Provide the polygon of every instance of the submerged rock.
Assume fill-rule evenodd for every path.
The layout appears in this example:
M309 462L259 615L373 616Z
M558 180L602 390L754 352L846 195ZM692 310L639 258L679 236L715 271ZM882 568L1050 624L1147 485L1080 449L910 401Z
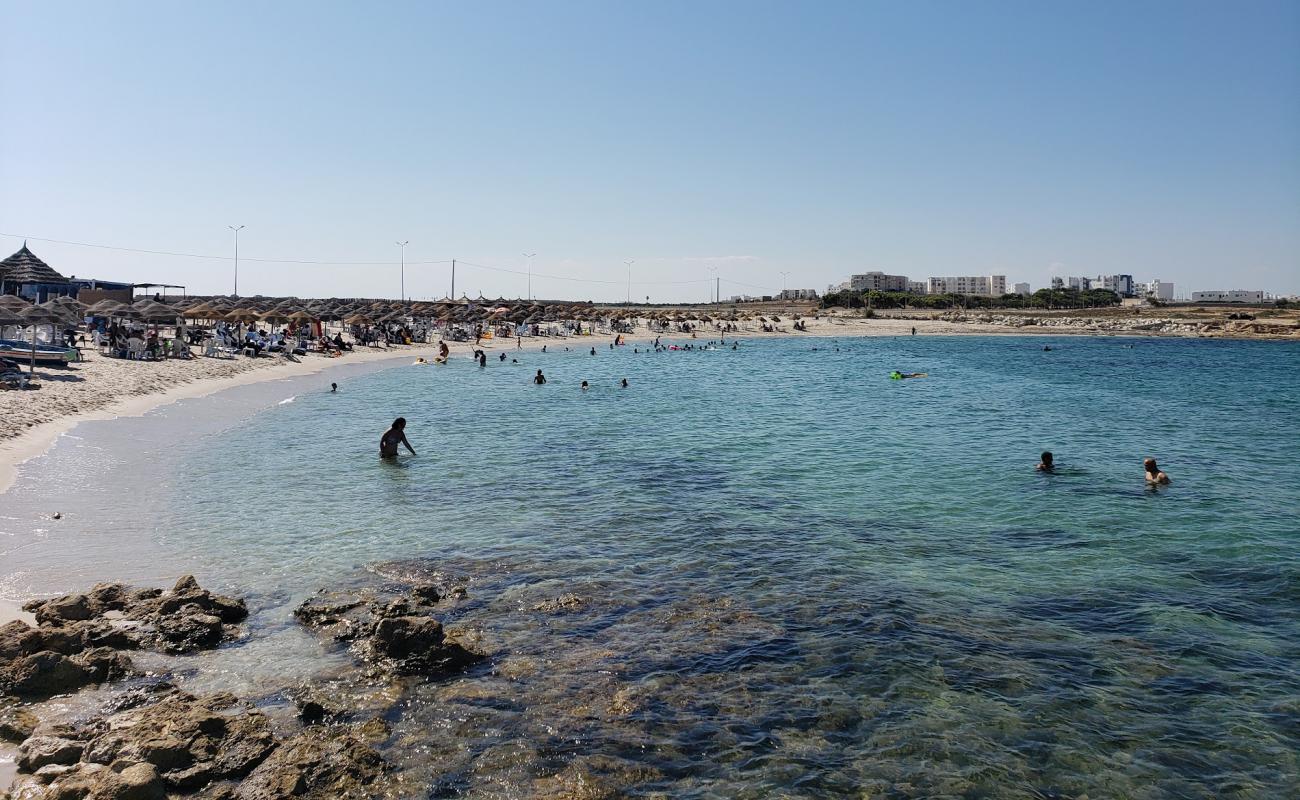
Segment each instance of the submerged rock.
M31 736L34 732L39 722L35 714L24 708L14 705L0 705L0 741L19 743Z
M322 800L349 797L367 797L380 792L368 789L384 775L384 761L376 751L346 730L317 728L303 732L284 742L241 783L234 795L241 800L280 800L288 798L318 798Z
M371 587L348 591L322 590L299 606L294 613L299 622L337 641L351 642L351 652L380 671L438 677L459 673L485 657L481 654L471 651L446 633L438 620L432 617L430 607L442 596L428 584L419 584L407 594L396 596Z

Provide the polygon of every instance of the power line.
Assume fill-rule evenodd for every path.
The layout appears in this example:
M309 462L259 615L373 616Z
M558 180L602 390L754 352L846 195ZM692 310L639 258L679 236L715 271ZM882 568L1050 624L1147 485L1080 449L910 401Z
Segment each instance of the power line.
M122 252L223 261L232 261L230 256L180 252L108 245L0 232L0 236L33 241ZM240 256L240 260L253 263L340 266L394 266L404 262L380 261L338 261L295 259L278 259ZM624 286L626 281L564 276L533 272L534 277L566 282ZM632 281L634 285L649 286L690 285L713 282L711 278L670 281ZM509 268L459 260L457 263L480 269L523 276L530 273ZM452 263L452 259L405 261L405 265L432 265ZM773 289L726 278L721 279L743 287L769 292Z
M41 242L93 248L113 251L226 261L233 260L230 256L188 253L116 246L39 237L0 232L0 236ZM291 259L276 259L241 256L241 260L262 263L343 266L372 266L397 265L401 262L381 261L334 261ZM429 265L450 263L450 258L445 260L409 261L404 263Z
M593 283L624 286L626 281L616 280L594 279L551 275L533 272L532 276L556 280L585 283ZM461 260L456 263L488 270L526 276L526 272L500 267L490 266ZM709 282L709 279L698 279L694 280L672 281L633 281L637 285L670 285L693 284Z

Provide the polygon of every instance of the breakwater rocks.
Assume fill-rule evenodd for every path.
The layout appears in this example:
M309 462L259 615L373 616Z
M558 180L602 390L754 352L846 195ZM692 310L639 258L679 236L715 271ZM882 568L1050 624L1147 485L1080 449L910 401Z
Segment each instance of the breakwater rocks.
M442 593L428 585L404 586L397 590L322 591L302 605L295 615L304 625L348 646L362 666L331 677L328 686L298 686L255 703L224 693L195 696L158 677L139 675L125 651L146 650L175 655L215 647L242 635L236 626L249 615L243 600L210 593L187 575L168 592L102 583L88 592L28 603L23 608L36 616L36 628L16 620L0 629L0 741L17 745L18 782L7 791L0 786L0 800L147 800L182 797L228 800L410 796L375 747L392 734L384 719L401 693L394 683L414 675L429 680L453 675L484 658L463 645L431 614ZM38 718L51 708L39 700L122 678L124 686L87 696L98 706L51 722ZM291 720L273 720L262 707L287 700L298 710ZM375 702L359 701L360 696L384 698Z
M1071 330L1101 333L1194 336L1287 337L1300 335L1300 326L1262 321L1181 320L1173 318L1041 316L1010 314L947 312L940 316L943 321L953 323L996 325L1002 327Z

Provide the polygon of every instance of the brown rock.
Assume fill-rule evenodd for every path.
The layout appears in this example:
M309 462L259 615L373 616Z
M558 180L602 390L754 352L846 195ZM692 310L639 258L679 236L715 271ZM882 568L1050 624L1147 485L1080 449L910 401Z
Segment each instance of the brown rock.
M83 742L52 736L31 736L19 746L19 755L16 763L19 770L33 773L47 764L67 765L76 763L80 759L85 747Z
M336 798L360 798L380 795L383 786L377 785L384 773L384 763L379 754L344 728L312 728L284 742L240 784L236 793L239 800L285 800L289 798L307 798L311 800L332 800Z
M30 710L14 705L0 706L0 741L7 741L13 743L19 743L33 735L38 723L38 719Z

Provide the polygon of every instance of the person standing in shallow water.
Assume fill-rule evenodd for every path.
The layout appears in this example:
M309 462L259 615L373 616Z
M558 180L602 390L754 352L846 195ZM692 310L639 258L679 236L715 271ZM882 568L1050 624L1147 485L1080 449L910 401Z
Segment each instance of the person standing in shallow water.
M546 379L541 369L538 369L536 375L532 381L537 385L543 385L546 383Z
M412 455L416 454L406 438L404 432L406 424L405 418L400 417L395 419L390 429L381 437L380 448L380 454L382 458L397 458L399 445L404 445Z
M337 383L331 383L331 393L336 393L337 391Z
M1053 454L1049 451L1045 451L1041 454L1040 463L1036 466L1036 470L1041 472L1050 473L1054 472Z
M1155 459L1148 457L1143 461L1145 476L1145 480L1147 484L1156 485L1166 485L1171 483L1169 476L1160 470Z

